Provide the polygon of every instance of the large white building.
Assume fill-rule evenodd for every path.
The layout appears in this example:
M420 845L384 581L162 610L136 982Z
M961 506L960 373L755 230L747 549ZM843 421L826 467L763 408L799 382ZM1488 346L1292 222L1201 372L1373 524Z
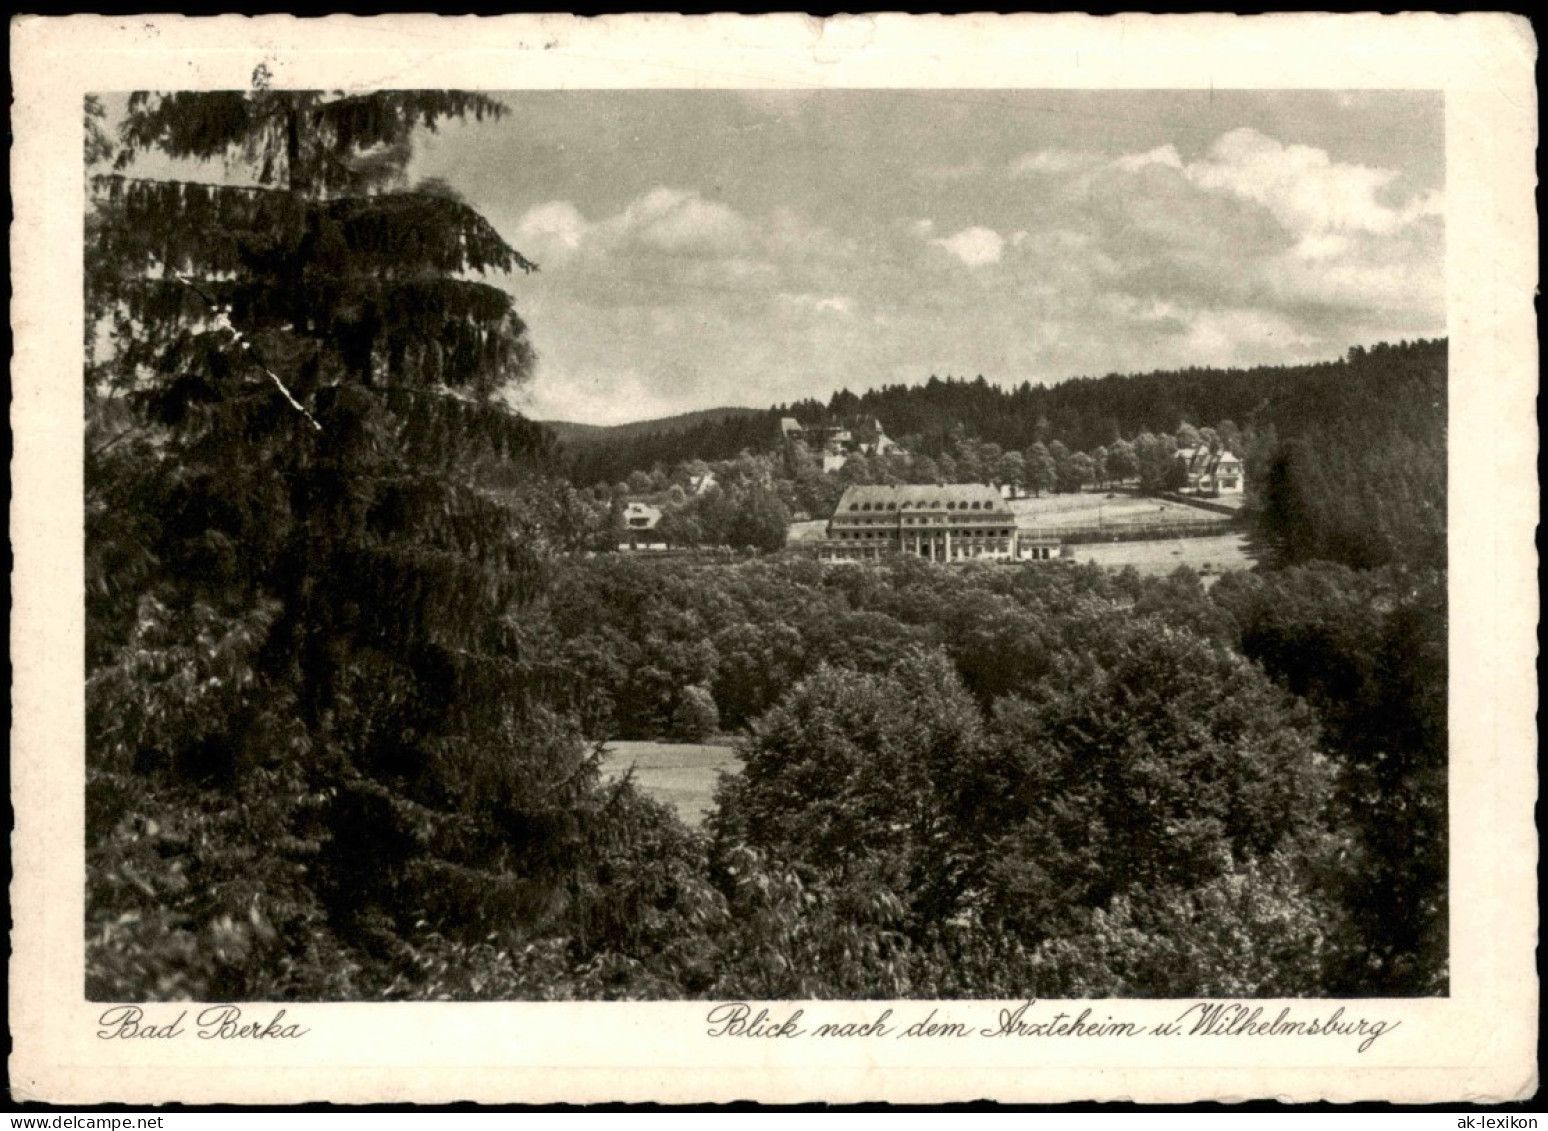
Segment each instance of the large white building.
M851 486L844 492L827 527L826 538L815 545L820 559L836 561L878 560L893 553L910 553L932 561L949 562L983 559L1049 558L1057 555L1058 543L1041 540L1019 543L1015 515L995 488L984 484L936 485Z

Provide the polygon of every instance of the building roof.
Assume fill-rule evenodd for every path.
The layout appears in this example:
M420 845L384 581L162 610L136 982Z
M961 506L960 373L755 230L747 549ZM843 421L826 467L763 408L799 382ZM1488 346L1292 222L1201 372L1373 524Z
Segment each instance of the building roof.
M653 529L661 520L663 513L660 508L638 501L630 501L624 511L624 519L634 529ZM632 521L641 518L648 520L643 527Z
M911 509L947 509L948 504L980 504L978 509L1005 512L1010 511L1004 500L995 488L987 484L950 484L946 485L863 485L848 487L839 500L835 513L849 511L851 505L860 506L870 504L873 510L879 504Z
M1183 459L1190 473L1197 474L1211 474L1223 463L1238 463L1242 462L1228 449L1224 449L1217 453L1212 453L1206 445L1200 445L1193 448L1178 449L1178 457Z

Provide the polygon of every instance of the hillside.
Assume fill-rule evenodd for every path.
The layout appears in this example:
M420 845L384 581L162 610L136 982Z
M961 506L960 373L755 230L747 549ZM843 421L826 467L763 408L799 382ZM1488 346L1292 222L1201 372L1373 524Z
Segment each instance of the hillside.
M857 395L846 389L835 392L826 404L813 400L763 410L719 409L607 428L550 424L569 450L571 475L577 483L617 482L633 471L698 459L709 461L735 457L741 450L766 451L777 446L777 417L790 414L809 424L861 416L879 418L888 433L916 453L935 457L947 448L955 431L1017 451L1039 440L1058 439L1071 449L1084 451L1147 431L1172 432L1184 421L1199 425L1231 420L1244 429L1274 428L1281 440L1353 428L1369 436L1390 430L1427 445L1442 440L1445 420L1446 342L1441 340L1357 348L1344 358L1302 365L1227 369L1204 368L1073 379L1049 386L998 387L981 376L971 380L932 376L923 384L886 386Z
M599 425L562 421L542 421L536 422L551 431L560 442L568 447L621 442L655 434L666 435L681 433L698 425L742 418L765 416L768 410L752 408L728 406L695 411L672 416L615 425Z
M1168 460L1184 424L1219 430L1247 463L1248 513L1277 562L1332 560L1363 568L1392 561L1445 562L1447 344L1443 339L1352 349L1345 358L1309 364L1232 370L1200 369L1074 380L1051 386L1002 388L980 377L970 381L932 377L923 385L886 387L857 395L842 389L825 404L811 400L758 412L711 412L603 430L566 446L565 461L572 480L582 486L620 483L635 473L663 474L691 463L735 460L744 452L765 458L780 449L778 417L790 414L809 424L874 417L911 455L890 468L854 466L838 476L806 475L782 463L774 475L791 478L786 501L791 510L826 514L845 482L864 482L867 476L944 475L948 481L974 481L987 475L1019 476L1021 471L985 471L977 452L1014 453L1021 466L1050 459L1049 451L1081 453L1091 472L1121 438L1130 452L1164 448Z

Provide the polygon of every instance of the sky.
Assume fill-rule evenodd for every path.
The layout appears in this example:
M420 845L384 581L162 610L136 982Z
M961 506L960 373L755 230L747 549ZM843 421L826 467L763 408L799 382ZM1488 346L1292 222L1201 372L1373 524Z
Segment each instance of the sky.
M1435 92L918 90L538 91L500 94L513 112L501 121L449 126L418 139L410 177L446 180L542 270L506 280L539 354L536 374L517 402L531 417L608 424L726 405L761 406L949 375L1011 385L1177 367L1269 364L1335 358L1357 343L1444 336L1444 102Z

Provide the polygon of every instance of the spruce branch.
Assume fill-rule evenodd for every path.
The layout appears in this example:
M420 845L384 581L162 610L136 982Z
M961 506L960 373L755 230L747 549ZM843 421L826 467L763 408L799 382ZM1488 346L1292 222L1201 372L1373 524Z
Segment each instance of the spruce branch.
M212 307L216 327L231 333L233 340L273 382L292 407L304 416L317 431L322 431L322 427L312 414L295 398L281 379L264 361L260 353L253 344L231 321L229 305L221 304L186 275L174 271L174 277L196 292Z

